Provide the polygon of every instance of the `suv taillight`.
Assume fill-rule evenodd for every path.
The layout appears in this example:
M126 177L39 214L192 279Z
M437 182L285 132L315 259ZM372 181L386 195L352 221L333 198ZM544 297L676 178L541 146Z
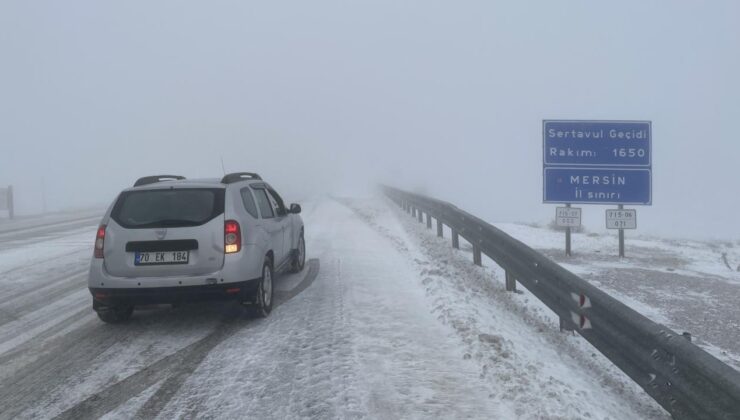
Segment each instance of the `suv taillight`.
M104 258L104 244L106 229L106 225L100 225L97 231L94 247L94 258Z
M235 253L240 251L242 239L241 238L241 232L240 227L237 221L233 220L227 220L224 225L224 250L226 254Z

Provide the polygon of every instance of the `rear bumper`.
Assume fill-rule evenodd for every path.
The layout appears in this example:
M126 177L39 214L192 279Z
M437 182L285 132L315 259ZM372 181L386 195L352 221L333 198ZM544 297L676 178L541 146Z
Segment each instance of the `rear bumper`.
M89 288L93 298L93 306L96 310L112 306L127 305L134 305L193 302L205 301L234 300L244 301L252 298L258 287L260 278L224 284L189 286L167 287L133 288Z
M261 276L265 253L258 249L253 245L245 244L241 252L225 255L222 267L216 271L205 273L178 274L177 270L168 271L169 266L164 266L158 275L145 275L132 271L127 276L115 275L109 272L104 259L92 258L88 278L88 288L133 289L189 287L194 286L207 286L214 282L218 284L233 284L249 279L253 279ZM133 254L129 257L133 260Z

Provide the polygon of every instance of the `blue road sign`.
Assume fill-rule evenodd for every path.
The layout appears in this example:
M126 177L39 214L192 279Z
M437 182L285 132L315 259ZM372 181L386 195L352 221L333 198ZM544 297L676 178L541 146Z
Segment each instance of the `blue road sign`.
M651 166L651 123L647 121L576 121L544 120L543 125L544 166L632 166L647 167Z
M543 125L543 203L621 204L637 204L650 205L652 201L651 185L652 181L651 121L594 121L544 120Z
M555 168L549 167L544 169L544 202L555 203L613 204L634 204L650 205L652 200L651 193L651 170L642 168L622 169L592 168Z

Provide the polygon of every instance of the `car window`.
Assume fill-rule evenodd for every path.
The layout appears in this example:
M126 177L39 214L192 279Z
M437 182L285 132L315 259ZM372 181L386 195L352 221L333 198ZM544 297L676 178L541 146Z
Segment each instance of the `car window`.
M275 216L273 209L267 194L266 190L262 189L255 189L254 192L258 207L259 207L261 215L263 219L272 218Z
M270 189L267 190L269 199L270 197L270 202L276 214L280 216L287 214L282 198L274 190Z
M258 218L257 206L251 193L249 188L244 188L240 191L242 198L243 204L247 212L255 218Z
M125 192L120 195L112 211L111 217L119 224L126 228L152 228L198 226L204 224L224 212L224 189L154 189L152 190L138 190Z

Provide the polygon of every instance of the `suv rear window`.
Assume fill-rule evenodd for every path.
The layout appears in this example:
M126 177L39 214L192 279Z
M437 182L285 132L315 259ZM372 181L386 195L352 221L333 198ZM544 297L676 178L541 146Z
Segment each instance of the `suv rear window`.
M199 189L159 189L125 192L120 195L112 211L111 217L119 224L125 228L153 228L199 226L206 223L224 212L224 189L197 188Z

